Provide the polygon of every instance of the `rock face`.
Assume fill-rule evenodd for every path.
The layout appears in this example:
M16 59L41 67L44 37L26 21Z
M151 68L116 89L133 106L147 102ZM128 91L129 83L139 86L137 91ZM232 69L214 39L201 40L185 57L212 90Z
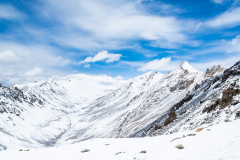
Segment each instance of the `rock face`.
M206 70L204 77L206 79L210 78L217 75L221 75L226 69L226 68L220 65L216 65L212 67L211 68Z

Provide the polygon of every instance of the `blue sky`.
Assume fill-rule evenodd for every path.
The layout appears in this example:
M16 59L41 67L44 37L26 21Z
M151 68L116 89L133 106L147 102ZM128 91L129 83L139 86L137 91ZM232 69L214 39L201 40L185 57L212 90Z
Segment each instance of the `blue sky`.
M119 75L126 79L131 78L144 73L148 71L153 70L165 73L175 68L184 61L188 61L197 69L204 71L209 67L219 64L228 68L240 59L240 0L199 0L195 1L187 0L182 1L176 0L122 0L118 1L108 0L104 0L100 1L96 0L87 1L81 0L73 0L69 1L63 0L0 0L0 82L6 85L11 85L17 83L25 83L37 81L49 77L60 78L67 75L76 73L95 74L105 74L114 77Z

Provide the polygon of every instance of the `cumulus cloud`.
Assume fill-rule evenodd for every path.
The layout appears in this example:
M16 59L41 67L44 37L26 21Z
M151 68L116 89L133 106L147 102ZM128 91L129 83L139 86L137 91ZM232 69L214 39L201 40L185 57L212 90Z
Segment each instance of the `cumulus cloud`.
M6 50L1 52L0 53L0 63L10 63L19 62L20 60L19 56L13 51L11 50Z
M108 51L101 51L103 52L98 52L95 56L91 57L88 57L84 60L79 62L79 64L85 63L89 63L101 61L105 61L106 63L110 63L116 61L118 61L122 55L120 54L116 54L108 53Z
M16 9L10 5L6 5L0 4L0 19L4 19L17 20L20 18L23 18L24 16L23 14Z
M43 69L39 67L36 67L28 71L23 75L27 76L34 76L39 74L43 72Z
M233 27L239 25L240 25L240 7L238 7L236 8L230 9L218 16L211 20L206 22L206 25L212 27L216 28L219 27Z
M166 57L165 59L165 57L161 59L156 59L147 63L142 66L143 67L138 68L138 71L150 71L148 70L155 71L165 71L174 69L181 63L177 61L171 61L171 57Z

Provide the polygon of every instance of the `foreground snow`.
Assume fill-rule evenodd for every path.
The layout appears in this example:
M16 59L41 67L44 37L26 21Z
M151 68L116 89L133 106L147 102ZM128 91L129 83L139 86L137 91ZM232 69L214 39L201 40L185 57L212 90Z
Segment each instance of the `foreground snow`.
M113 160L117 159L126 160L132 160L134 159L143 160L147 159L152 160L168 160L172 159L174 160L181 159L197 160L195 159L204 160L224 160L239 159L240 155L240 120L235 120L235 121L217 124L213 126L202 126L205 127L201 132L180 132L175 134L156 137L142 138L131 138L109 139L93 139L74 144L60 146L58 147L30 149L28 152L26 148L22 151L16 150L8 150L0 152L0 159L7 160L16 160L14 159L23 160L73 160ZM170 142L174 138L182 137L191 133L195 133L197 136L189 136ZM183 144L184 149L180 150L174 147L179 144ZM82 153L80 152L85 149L89 149L89 152ZM146 153L139 153L145 149Z

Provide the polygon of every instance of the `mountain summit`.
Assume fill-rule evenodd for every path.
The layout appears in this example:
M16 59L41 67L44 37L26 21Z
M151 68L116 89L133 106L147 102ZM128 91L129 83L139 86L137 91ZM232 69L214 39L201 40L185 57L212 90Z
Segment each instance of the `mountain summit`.
M190 63L186 61L184 61L177 69L177 70L180 69L186 70L190 73L198 72L200 71L196 69L191 65L190 64Z

